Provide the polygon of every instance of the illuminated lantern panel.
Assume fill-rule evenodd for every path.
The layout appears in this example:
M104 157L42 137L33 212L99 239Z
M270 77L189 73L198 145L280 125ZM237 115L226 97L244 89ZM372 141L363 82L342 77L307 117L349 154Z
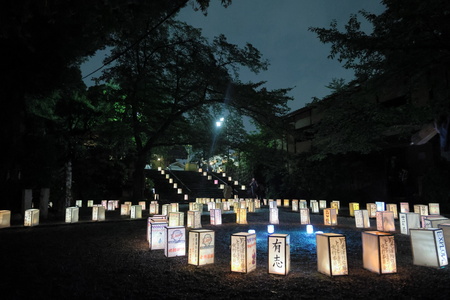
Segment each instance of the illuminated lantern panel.
M300 223L303 225L310 224L310 217L309 208L300 208Z
M124 204L126 204L130 206L131 207L133 205L131 201L125 201Z
M356 228L368 228L370 227L370 223L369 214L368 210L355 210L354 213L355 218L355 222Z
M369 214L369 218L376 218L377 205L374 203L367 203L366 206L367 210Z
M130 208L130 218L133 219L137 219L142 218L142 206L140 205L132 205Z
M87 200L87 207L93 207L94 203L94 201L92 200Z
M161 214L164 215L168 216L169 212L173 211L172 210L172 206L169 204L164 204L160 207L162 207L162 211Z
M238 208L236 214L236 222L239 224L247 224L247 209L245 208Z
M342 234L328 233L321 233L316 235L317 264L319 272L329 276L348 275L347 251L346 248L346 238Z
M430 214L428 212L428 207L427 205L417 204L418 205L414 205L414 211L415 213L419 213L422 217L422 215L426 215Z
M442 216L425 216L423 219L423 228L436 228L440 227L438 225L442 223L448 223L449 221L449 219Z
M82 200L76 200L75 205L78 207L82 207Z
M37 209L27 209L26 211L25 209L24 222L24 226L34 226L39 224L39 210Z
M288 199L284 199L283 202L284 207L289 207L290 205L290 200Z
M220 209L211 209L210 212L210 221L211 225L221 225L222 223L222 210Z
M323 209L327 208L327 201L325 200L319 200L319 209Z
M210 211L210 210L215 208L215 202L208 202L207 205L207 210Z
M430 203L428 204L429 214L432 215L440 215L440 208L439 203Z
M272 234L268 236L268 273L272 274L285 275L289 274L290 268L290 236L287 234Z
M108 201L106 200L101 200L101 205L106 209L108 209Z
M299 209L299 201L295 199L293 200L292 201L292 211L298 211Z
M315 200L311 200L310 204L311 208L311 212L314 213L318 213L320 212L319 207L319 203Z
M115 209L115 204L114 200L109 200L107 203L107 210L110 211L114 211Z
M276 208L277 206L277 202L273 200L269 200L269 208Z
M256 234L252 233L244 232L240 232L231 235L231 271L233 272L248 273L256 269Z
M131 211L130 206L129 204L121 204L121 215L126 216L130 215Z
M327 208L323 210L324 221L324 225L331 226L337 225L337 216L336 209L332 208Z
M279 224L278 209L279 208L270 208L269 211L269 223L272 224Z
M95 221L104 221L105 219L105 208L101 205L94 205L92 208L92 220Z
M276 203L277 207L278 207L282 206L281 199L276 199Z
M153 215L154 214L158 214L159 212L159 204L157 203L150 203L149 208L149 213Z
M409 203L407 202L400 202L400 212L405 213L409 213L410 211L409 207Z
M420 215L417 213L410 212L412 213L400 213L399 216L400 231L402 235L403 234L409 235L409 230L412 229L416 229L421 227L420 224Z
M335 209L336 216L339 212L339 209L340 205L339 201L332 201L330 204L332 209Z
M267 232L271 234L272 233L274 233L274 225L267 225Z
M169 227L178 226L184 226L184 212L169 212L168 219L169 217Z
M165 243L164 252L165 256L167 257L186 256L186 231L185 227L181 226L176 226L170 227L170 226L165 228L165 235L166 239Z
M394 213L390 211L376 211L376 216L377 230L382 231L386 231L390 232L391 231L395 231Z
M385 202L375 202L375 203L377 207L377 211L383 211L387 210L385 208Z
M397 205L395 204L386 204L386 210L389 211L393 212L394 216L394 219L398 219L398 214Z
M152 250L156 250L165 249L165 229L168 225L168 224L167 220L163 219L155 219L149 218L148 231L147 230L148 235L149 247Z
M113 200L114 202L115 208L119 208L119 202L121 201L117 200Z
M189 210L187 213L187 227L190 228L196 229L197 228L202 228L201 221L201 212L196 210L194 211Z
M255 205L255 209L260 209L261 207L261 200L259 199L255 199L254 201Z
M438 225L438 228L443 230L444 240L446 248L448 258L450 254L450 222L448 223L442 223Z
M188 264L197 265L197 266L201 265L212 264L214 263L215 251L215 235L214 231L210 230L202 229L197 230L193 230L189 231L188 261Z
M142 207L142 211L145 211L146 209L146 202L144 201L139 201L138 204Z
M302 199L301 199L299 203L299 208L308 208L307 201L308 200Z
M413 265L436 267L443 267L448 265L448 261L446 247L444 239L444 234L442 229L432 228L426 229L411 229L410 232L411 241L413 257Z
M363 267L368 270L380 274L397 273L396 260L396 251L394 235L389 233L377 231L367 231L362 233L363 264Z
M65 222L68 223L73 223L78 222L79 218L79 208L77 207L67 207L65 213Z
M9 210L0 210L0 228L10 227L11 213L11 211Z
M314 231L313 225L310 225L310 224L306 226L306 228L307 234L311 234L315 232Z
M170 203L171 209L170 211L173 212L179 212L179 203Z
M354 212L355 210L359 210L359 203L354 202L350 202L352 203L349 203L349 212L350 216L354 217Z
M253 213L256 212L256 208L254 207L256 207L255 202L254 200L249 200L247 203L248 211L249 213Z

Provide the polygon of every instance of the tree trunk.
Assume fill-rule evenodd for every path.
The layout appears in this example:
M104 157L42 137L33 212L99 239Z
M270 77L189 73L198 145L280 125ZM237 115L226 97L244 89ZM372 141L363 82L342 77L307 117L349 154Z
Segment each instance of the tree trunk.
M139 155L136 160L134 164L133 183L133 194L132 196L133 200L141 200L145 198L144 194L145 186L145 176L144 171L146 163L146 156L144 155Z

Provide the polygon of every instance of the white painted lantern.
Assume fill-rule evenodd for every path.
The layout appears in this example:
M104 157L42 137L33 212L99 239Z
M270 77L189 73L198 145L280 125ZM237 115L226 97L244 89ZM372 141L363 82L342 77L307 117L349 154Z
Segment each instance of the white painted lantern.
M222 223L222 210L220 209L211 209L210 212L210 221L211 225L221 225Z
M9 210L0 210L0 228L3 228L10 227L11 213L11 211Z
M429 208L429 214L432 215L440 215L440 204L438 203L430 203L428 204Z
M377 211L383 211L387 210L385 208L385 202L379 201L377 202L375 202L375 203L377 207Z
M292 202L292 211L298 211L299 209L299 200L297 199L293 199Z
M367 231L362 233L363 262L363 268L379 274L397 273L396 260L396 251L394 235L389 233L377 231Z
M431 216L426 216L423 220L423 228L438 228L440 224L450 222L450 221L448 218L441 216L433 216L429 215Z
M285 275L289 274L290 268L290 234L275 234L275 233L268 236L268 273L272 274Z
M153 215L155 214L159 214L159 205L156 201L156 203L152 202L154 203L150 203L149 213Z
M322 210L326 208L327 208L327 201L325 200L319 200L319 209L323 209Z
M269 223L272 224L279 224L278 209L278 208L274 207L276 208L269 208Z
M146 201L139 201L138 204L141 205L142 209L142 211L145 211L146 209Z
M174 211L170 212L169 213L168 217L169 221L169 227L180 226L184 226L184 212L172 212Z
M78 222L79 218L79 208L75 206L76 207L67 207L65 211L65 222L68 223L74 223Z
M410 211L409 207L409 203L407 202L400 202L400 212L405 213L409 213Z
M319 208L319 204L317 200L311 200L310 203L311 212L314 213L318 213L320 212Z
M231 271L233 272L248 273L256 269L256 261L257 257L256 244L256 233L240 232L231 235Z
M140 205L132 205L130 208L130 219L138 219L142 218L142 206Z
M349 202L349 213L351 217L354 217L354 212L355 210L359 210L359 203L355 202L351 202L350 204Z
M106 209L104 210L108 209L108 200L101 200L101 205Z
M75 205L78 207L82 207L83 205L82 206L83 201L81 200L76 200Z
M326 208L323 210L324 224L324 225L331 226L337 225L337 216L336 209L334 208Z
M428 206L426 205L420 204L419 204L412 206L414 207L414 211L415 213L419 213L421 216L425 215L429 215L428 210Z
M169 204L164 204L160 207L162 207L162 211L161 214L164 215L168 216L169 212L173 211L172 210L172 206Z
M198 229L189 231L188 261L188 264L197 265L197 266L201 265L212 264L214 263L215 253L215 235L214 231L205 229Z
M169 211L174 212L179 212L179 203L175 203L177 202L173 203L170 203L171 207L171 210Z
M160 250L165 248L165 229L168 225L168 223L166 219L155 219L149 218L147 234L148 234L149 248L152 250Z
M394 219L398 219L398 213L397 204L386 204L386 210L389 211L393 212Z
M92 200L87 200L87 207L93 207L94 203L94 201Z
M129 216L131 213L131 208L129 204L123 203L125 204L121 204L121 215L124 216Z
M198 228L202 228L201 221L201 211L195 210L189 210L187 213L187 227L190 228L194 229Z
M306 225L311 223L310 221L310 217L309 208L300 208L300 222L302 225Z
M247 209L245 208L238 208L236 212L236 223L239 224L247 224Z
M299 206L299 208L308 208L308 204L306 199L300 199Z
M411 241L413 257L413 265L435 267L443 267L448 265L448 260L446 247L444 239L444 234L442 229L434 228L430 228L426 229L411 229L410 232Z
M113 200L108 200L107 205L107 210L110 211L114 211L116 207L115 206L115 201Z
M388 232L395 231L395 226L394 215L392 211L377 211L376 214L377 214L376 218L377 230L380 231L386 231Z
M369 228L370 226L370 221L369 214L368 210L355 210L354 212L355 222L356 228Z
M170 227L170 226L165 228L165 235L166 239L165 243L164 252L165 256L167 257L186 256L186 231L185 227L181 226L176 226Z
M104 221L105 219L105 208L101 205L96 205L92 206L92 220L95 221Z
M39 224L39 209L27 209L26 211L25 209L24 222L24 226L35 226Z
M400 213L399 216L400 231L402 235L403 234L409 235L410 233L409 234L410 229L416 229L421 227L420 224L420 215L417 213L409 212L407 213Z
M369 218L376 218L377 206L375 203L367 203L366 206L367 210L369 214Z
M321 233L316 235L317 264L319 272L329 276L348 275L347 251L346 248L346 240L345 236L341 234L331 233Z

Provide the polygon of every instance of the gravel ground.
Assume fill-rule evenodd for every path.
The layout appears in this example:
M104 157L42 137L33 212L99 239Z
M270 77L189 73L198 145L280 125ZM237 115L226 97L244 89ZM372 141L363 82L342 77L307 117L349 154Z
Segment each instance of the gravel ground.
M378 275L363 268L361 234L363 230L355 227L354 219L340 215L337 227L323 226L323 215L311 215L311 221L317 231L340 233L346 236L349 275L329 277L317 271L317 262L315 236L306 234L304 225L299 225L299 214L286 208L280 208L279 216L280 224L275 226L277 233L289 233L291 240L291 270L287 276L268 274L268 251L266 227L269 219L269 212L266 207L248 215L248 225L236 225L234 213L228 212L223 215L223 224L217 226L209 225L209 214L204 212L202 216L203 228L215 230L215 264L200 266L188 265L187 256L167 258L162 250L149 250L146 234L146 214L143 219L133 220L120 216L118 212L107 212L107 221L91 223L88 208L81 208L80 222L70 224L54 221L48 221L34 227L25 227L15 224L11 227L0 229L0 270L2 278L0 282L0 299L111 299L192 299L196 298L231 299L429 299L450 299L450 267L436 268L413 265L410 236L400 234L398 220L395 233L397 273ZM244 231L255 228L257 235L257 269L247 274L230 272L230 242L231 234ZM371 219L371 228L366 230L375 230L375 220ZM187 205L180 205L180 211L187 211Z

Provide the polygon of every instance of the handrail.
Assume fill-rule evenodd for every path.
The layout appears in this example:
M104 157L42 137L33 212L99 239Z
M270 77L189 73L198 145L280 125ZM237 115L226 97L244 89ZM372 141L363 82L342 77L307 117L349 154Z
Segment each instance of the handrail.
M183 181L179 179L179 177L174 174L172 169L170 169L170 167L165 168L171 173L180 184L190 192L192 192L192 191Z

